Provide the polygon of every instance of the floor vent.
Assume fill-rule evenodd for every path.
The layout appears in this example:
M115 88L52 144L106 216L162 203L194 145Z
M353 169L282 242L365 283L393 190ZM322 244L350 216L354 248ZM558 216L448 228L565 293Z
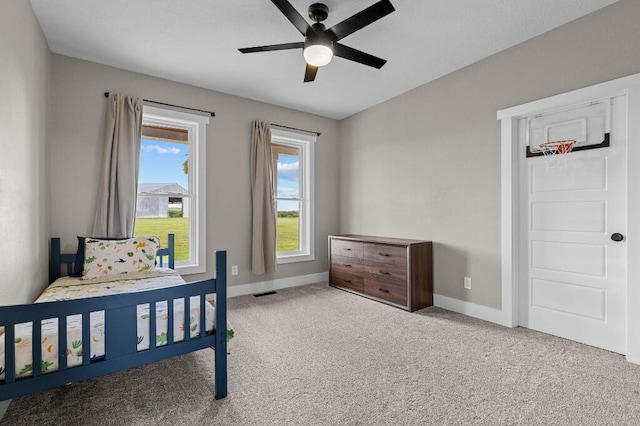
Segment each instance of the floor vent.
M260 297L270 295L276 294L276 292L274 291L269 291L267 292L254 294L254 297Z

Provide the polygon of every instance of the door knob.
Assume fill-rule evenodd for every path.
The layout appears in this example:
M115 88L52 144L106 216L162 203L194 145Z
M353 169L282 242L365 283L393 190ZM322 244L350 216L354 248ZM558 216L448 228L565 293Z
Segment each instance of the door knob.
M618 242L623 241L624 237L621 233L613 233L611 236L611 240Z

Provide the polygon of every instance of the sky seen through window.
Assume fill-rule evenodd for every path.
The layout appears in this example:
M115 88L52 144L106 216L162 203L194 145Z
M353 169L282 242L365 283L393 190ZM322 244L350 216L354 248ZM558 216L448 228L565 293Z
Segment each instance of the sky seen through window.
M141 140L141 153L139 177L139 183L176 183L188 190L188 175L184 173L183 164L188 157L188 144L145 139ZM277 177L278 197L287 198L299 198L299 157L280 155L277 162L278 170ZM290 211L299 209L297 201L279 201L278 210Z

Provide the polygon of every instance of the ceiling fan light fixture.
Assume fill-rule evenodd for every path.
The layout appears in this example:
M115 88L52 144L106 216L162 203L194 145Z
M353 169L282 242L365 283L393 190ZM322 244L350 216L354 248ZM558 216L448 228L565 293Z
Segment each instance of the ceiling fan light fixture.
M324 66L330 63L331 59L332 61L333 53L331 47L325 44L310 44L304 48L303 53L304 58L307 64L318 67Z
M285 43L239 49L241 53L263 52L294 49L302 48L306 64L304 78L304 83L314 81L319 68L330 63L334 55L344 59L379 69L385 64L385 60L339 43L340 40L356 32L395 11L395 9L389 0L379 0L374 4L327 29L322 22L327 19L329 12L329 7L322 3L313 3L308 8L309 18L316 23L310 25L307 21L296 9L289 0L270 0L304 37L304 42Z

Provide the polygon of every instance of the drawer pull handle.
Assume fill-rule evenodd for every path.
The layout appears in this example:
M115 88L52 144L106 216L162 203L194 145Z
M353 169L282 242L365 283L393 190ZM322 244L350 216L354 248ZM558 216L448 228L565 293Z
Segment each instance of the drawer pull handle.
M344 250L349 251L353 250L350 248L344 248Z
M351 280L349 279L344 279L343 281L346 283L351 283Z
M381 270L380 269L379 273L385 275L391 275L390 272Z
M381 256L385 256L386 257L391 256L387 253L379 252L380 257Z
M384 293L389 293L389 290L381 288L378 289L378 290Z
M352 265L350 264L343 264L343 266L348 267L352 267Z

